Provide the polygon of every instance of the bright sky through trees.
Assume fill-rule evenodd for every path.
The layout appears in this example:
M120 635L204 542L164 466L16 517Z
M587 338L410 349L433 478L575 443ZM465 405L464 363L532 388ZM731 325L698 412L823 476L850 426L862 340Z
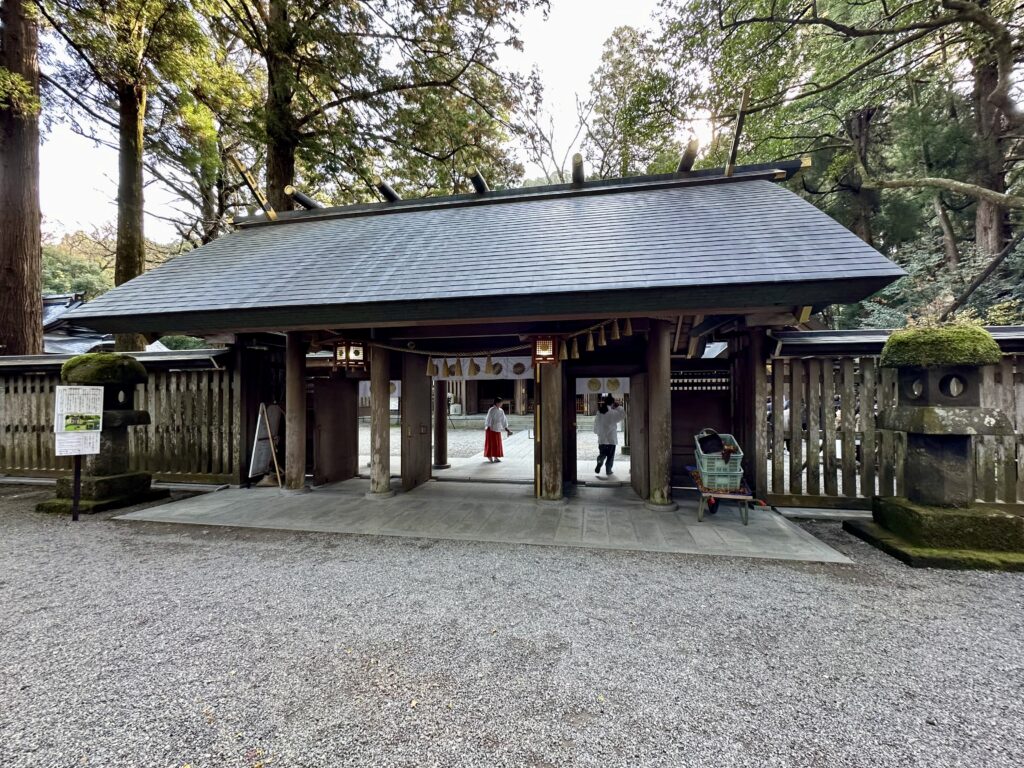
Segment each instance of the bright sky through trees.
M547 20L540 11L533 11L521 25L524 52L508 52L504 64L525 73L535 66L540 69L545 87L545 102L556 120L556 130L568 143L575 131L576 95L587 96L589 77L600 63L602 46L616 26L629 25L642 28L651 26L650 20L658 0L553 0ZM74 134L67 124L55 124L47 136L41 152L41 196L45 233L55 234L82 229L90 230L116 218L116 196L117 155L115 150ZM155 183L146 188L146 236L158 241L175 239L173 226L157 217L172 215L173 195ZM527 176L539 175L539 169L527 166Z

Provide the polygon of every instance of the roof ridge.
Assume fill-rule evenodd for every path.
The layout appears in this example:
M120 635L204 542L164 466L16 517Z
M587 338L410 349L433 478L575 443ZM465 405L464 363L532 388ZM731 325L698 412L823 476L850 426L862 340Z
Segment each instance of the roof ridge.
M579 185L569 183L488 191L482 194L472 193L444 196L403 199L391 202L360 203L301 211L279 212L273 222L261 215L235 220L236 227L243 228L373 215L541 200L685 187L691 187L761 180L785 180L791 178L801 167L801 160L740 166L728 177L721 168L679 173L671 173L608 179L594 179Z

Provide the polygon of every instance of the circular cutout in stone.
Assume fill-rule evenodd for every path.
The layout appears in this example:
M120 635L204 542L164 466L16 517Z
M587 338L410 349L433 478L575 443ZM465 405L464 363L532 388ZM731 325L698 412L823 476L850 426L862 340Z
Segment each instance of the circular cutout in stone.
M118 398L117 398L119 403L124 403L126 400L126 394L124 390L119 390L118 393Z
M926 388L925 382L923 378L916 378L905 385L905 394L911 399L919 399L924 395Z
M948 397L957 398L961 396L966 390L967 386L965 380L960 376L956 374L951 374L944 377L940 380L939 387L942 394Z

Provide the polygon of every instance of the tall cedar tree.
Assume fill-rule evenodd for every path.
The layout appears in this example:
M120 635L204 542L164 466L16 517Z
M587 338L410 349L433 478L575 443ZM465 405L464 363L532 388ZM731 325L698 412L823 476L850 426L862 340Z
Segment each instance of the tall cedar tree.
M38 108L39 76L37 57L38 32L35 16L22 0L0 0L0 355L42 354L41 261L38 152L39 142Z
M69 50L70 58L56 59L57 71L47 79L57 93L77 106L90 120L117 132L119 159L117 250L115 264L115 285L120 285L145 271L144 198L143 182L146 109L151 90L157 84L187 79L194 70L195 53L202 49L203 37L189 4L181 0L36 0L40 11ZM118 335L115 347L121 351L144 349L146 339L135 334Z
M473 2L423 2L419 0L324 0L315 4L298 0L222 0L219 21L263 58L268 82L263 122L267 149L266 185L269 202L277 210L291 210L293 201L283 193L285 186L294 183L301 166L333 179L338 187L368 182L375 167L388 164L397 136L424 136L422 125L412 130L395 122L409 116L409 95L422 90L445 89L471 102L493 120L503 119L509 97L503 89L518 87L519 81L497 70L498 50L504 45L519 46L515 21L521 13L534 6L547 6L546 0L477 0ZM433 146L427 151L448 152Z

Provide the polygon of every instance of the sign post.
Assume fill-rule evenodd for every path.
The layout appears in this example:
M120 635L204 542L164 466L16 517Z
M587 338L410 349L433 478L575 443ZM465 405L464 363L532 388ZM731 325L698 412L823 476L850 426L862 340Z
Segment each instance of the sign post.
M54 426L57 456L74 456L72 507L72 521L78 521L81 490L81 478L82 456L98 454L100 450L100 436L102 429L104 387L100 386L56 386Z

